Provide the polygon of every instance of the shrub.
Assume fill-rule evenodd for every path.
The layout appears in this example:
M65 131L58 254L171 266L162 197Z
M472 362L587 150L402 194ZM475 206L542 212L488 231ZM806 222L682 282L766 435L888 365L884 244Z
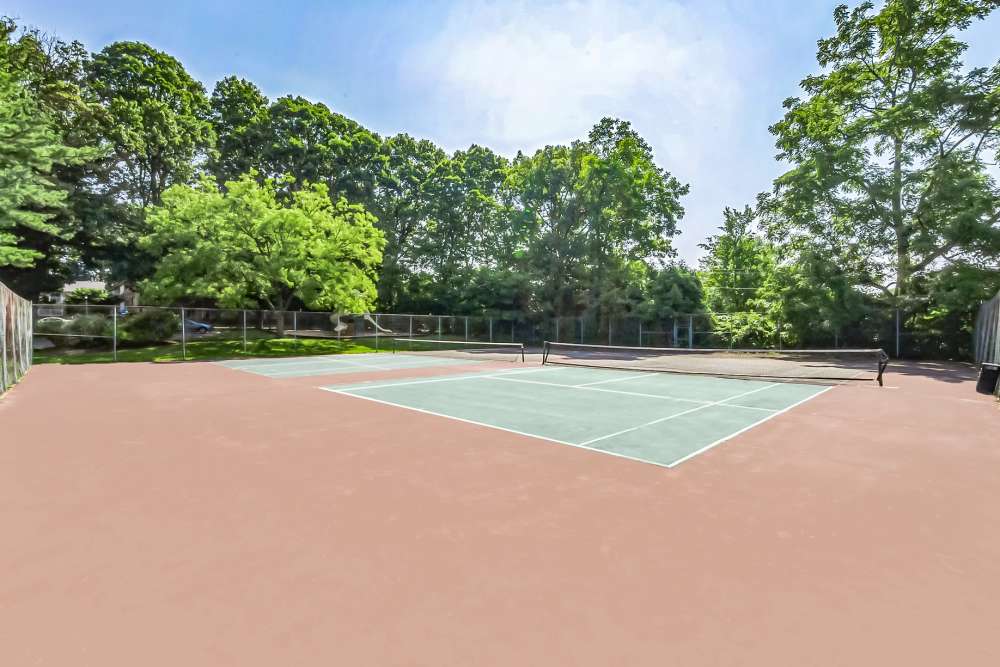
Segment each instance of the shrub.
M84 314L73 318L69 323L64 326L63 333L85 336L111 336L111 323L109 319L103 315L99 314Z
M92 288L79 288L67 294L65 300L67 304L82 304L86 303L93 304L107 304L112 302L111 297L108 292L102 289Z
M68 322L56 317L48 317L36 322L33 328L35 333L42 334L59 334L64 333L64 326L70 323Z
M112 324L109 318L100 314L86 314L75 317L63 326L62 333L74 335L75 338L64 339L67 345L84 344L82 345L103 344L110 345L110 341L94 337L108 337L112 335Z
M119 322L119 338L122 342L135 343L148 343L166 341L180 331L180 319L178 315L168 310L145 310L129 315Z

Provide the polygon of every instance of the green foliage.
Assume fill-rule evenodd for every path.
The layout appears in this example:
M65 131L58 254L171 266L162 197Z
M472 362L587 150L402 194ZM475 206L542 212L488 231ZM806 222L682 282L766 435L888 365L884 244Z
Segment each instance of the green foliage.
M786 116L771 128L782 158L795 166L776 181L774 197L768 200L772 236L823 253L852 275L854 282L900 305L915 292L922 277L950 263L1000 256L1000 193L987 165L1000 145L997 128L1000 123L1000 67L967 69L960 58L966 47L954 35L990 12L997 3L984 0L889 0L876 11L871 1L850 10L844 5L835 10L836 35L819 41L817 59L824 72L802 81L805 97L786 100Z
M866 345L889 340L895 308L901 308L909 351L948 357L966 354L971 315L984 292L995 288L1000 246L1000 194L991 165L1000 150L1000 66L968 67L957 34L997 6L993 0L889 0L835 9L836 33L818 43L819 74L804 78L802 96L785 101L786 115L771 128L788 170L754 209L725 210L721 232L707 240L699 274L673 262L672 237L678 233L687 188L656 163L649 145L627 122L605 117L582 139L508 159L480 145L449 154L431 142L400 134L385 139L325 105L292 95L270 100L251 82L231 76L219 81L210 97L174 57L137 42L115 42L93 56L81 46L0 21L0 277L26 295L58 287L75 275L93 271L145 285L147 298L276 308L371 309L376 299L383 310L466 314L532 312L585 319L587 330L609 333L611 318L634 315L663 323L679 315L710 311L718 343L737 345ZM137 313L121 323L137 328L132 340L161 341L175 334L180 323L144 323Z
M170 362L183 360L211 360L241 358L259 358L338 354L371 353L377 352L374 339L355 339L348 341L340 341L333 339L291 339L251 332L246 350L241 339L229 338L213 338L186 342L186 356L179 341L143 346L133 345L117 351L117 362ZM50 363L73 364L111 362L115 360L110 350L73 350L54 349L35 352L34 363ZM386 351L384 345L380 349Z
M677 263L652 272L649 280L646 299L641 305L639 311L646 320L668 320L679 315L696 314L704 311L704 291L699 275L681 263Z
M119 338L123 343L132 344L152 343L156 342L167 341L180 332L180 318L178 314L169 310L161 309L145 309L120 319L118 327Z
M374 277L385 241L374 225L374 218L362 208L342 200L332 203L324 184L309 185L292 193L286 203L279 199L278 182L267 180L260 184L249 174L238 180L227 183L223 194L210 179L204 179L195 187L176 185L164 193L163 204L149 211L150 233L142 239L142 246L161 258L154 275L142 288L149 298L170 301L200 297L212 299L227 307L254 305L259 299L275 310L286 310L294 297L310 308L354 312L368 311L375 299Z
M43 318L36 322L33 327L34 333L45 334L58 334L62 333L67 322L60 318L51 317L47 318Z
M906 328L915 334L908 342L907 352L914 357L966 359L970 357L974 327L979 306L1000 291L1000 272L966 264L956 264L928 276L927 283L921 286L921 290L929 295L925 301L906 310Z
M547 146L530 157L519 157L512 166L505 184L513 190L513 224L528 241L523 253L525 267L539 284L537 298L542 308L558 315L575 314L590 305L602 303L602 294L612 289L621 272L635 261L662 260L671 254L670 238L677 233L677 220L684 214L679 200L688 189L654 163L652 154L645 142L625 122L605 119L593 129L588 140L565 146Z
M66 201L66 192L59 187L55 172L58 166L79 163L88 158L89 152L73 148L65 143L56 128L55 119L40 102L36 93L24 84L24 72L18 68L19 63L18 50L8 40L14 25L5 19L2 25L2 39L0 43L0 266L29 267L38 259L44 256L42 251L22 245L25 232L33 232L51 241L67 233L54 219Z
M215 138L208 118L210 109L203 86L191 77L176 59L145 44L137 42L115 42L96 54L88 67L90 88L104 107L103 133L111 148L112 158L105 175L107 188L142 208L159 203L161 195L170 185L190 182L197 162L205 157Z
M112 301L111 297L107 291L99 288L78 288L67 294L65 298L66 303L71 304L82 304L86 303L95 304L106 304Z
M217 83L211 98L211 119L217 139L217 149L208 166L218 182L225 183L253 170L264 170L265 155L271 143L266 133L269 101L252 82L230 76L223 79Z
M64 328L64 333L72 334L85 337L88 336L110 336L112 333L111 329L112 325L111 321L107 316L100 314L84 314L73 317L70 321Z

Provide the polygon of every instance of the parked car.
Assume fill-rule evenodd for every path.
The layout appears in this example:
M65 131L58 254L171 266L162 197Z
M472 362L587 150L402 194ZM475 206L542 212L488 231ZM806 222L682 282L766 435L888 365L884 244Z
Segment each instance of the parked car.
M52 326L68 324L72 320L64 318L53 316L49 316L38 319L35 324L44 326L48 325Z
M213 326L210 324L189 319L185 320L185 327L187 331L203 334L207 333L213 330Z

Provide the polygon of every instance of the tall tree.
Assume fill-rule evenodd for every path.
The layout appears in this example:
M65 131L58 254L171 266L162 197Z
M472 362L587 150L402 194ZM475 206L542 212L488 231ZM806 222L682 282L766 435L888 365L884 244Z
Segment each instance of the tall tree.
M256 85L246 80L231 76L223 79L216 84L211 98L212 122L217 141L217 151L212 157L209 168L219 183L225 183L253 170L263 173L267 151L271 143L266 133L269 102Z
M527 264L539 279L542 307L559 315L572 315L588 309L604 320L628 310L628 303L605 299L602 294L613 289L634 261L666 260L672 253L670 239L678 232L677 224L684 212L679 200L689 190L654 162L651 149L627 122L605 118L594 127L586 141L579 141L567 146L548 146L528 158L519 155L510 169L507 185L515 191L517 211L512 222L530 238L525 256Z
M350 202L370 206L377 175L379 171L379 137L352 120L331 110L324 104L311 102L301 97L288 96L277 99L268 110L264 139L266 143L264 176L275 178L288 174L293 177L292 188L301 186L305 182L326 184L333 198L345 197Z
M227 183L224 193L207 177L195 186L176 185L165 191L162 205L152 208L149 215L150 233L142 238L141 245L159 258L154 275L142 287L149 297L170 302L195 297L211 298L230 308L264 303L274 311L285 311L295 298L301 300L308 308L358 312L368 311L376 300L375 277L384 244L383 235L374 227L374 218L359 205L349 204L342 198L333 203L324 184L307 185L284 198L279 196L280 185L270 180L258 184L253 173ZM279 317L279 334L283 333L283 319Z
M92 90L107 111L104 133L112 155L107 171L107 183L112 192L141 208L158 203L165 189L173 184L190 183L198 165L206 159L214 141L213 131L209 118L210 108L203 86L189 75L178 60L145 44L137 42L117 42L106 47L94 57L89 67L89 77Z
M724 219L719 234L710 237L700 246L707 252L701 262L701 276L705 291L705 302L711 314L713 329L720 338L719 344L768 347L778 343L778 324L780 320L780 298L775 287L776 275L779 270L775 248L758 232L756 212L748 206L741 210L726 208L723 213Z
M0 43L0 266L29 267L44 254L40 250L22 245L24 233L34 233L53 239L66 236L69 232L52 220L65 207L66 191L59 186L55 172L58 165L70 165L82 162L93 155L93 151L67 146L58 130L53 114L39 102L37 92L26 86L25 69L16 67L18 60L14 46L7 40L12 24L4 22L4 38Z
M427 231L427 221L429 205L427 184L430 177L440 163L447 161L447 155L430 141L415 139L405 133L386 138L380 147L379 171L373 196L372 211L378 219L377 225L386 237L384 259L379 279L379 307L391 310L401 305L405 283L410 275L421 268L422 253L427 247L424 242Z
M953 262L979 262L1000 256L1000 193L987 168L1000 143L1000 62L989 68L964 69L961 58L966 46L955 35L998 5L994 0L887 0L877 11L869 1L852 10L842 5L835 10L836 34L819 42L817 59L824 72L802 80L805 97L786 100L786 116L771 128L782 158L795 166L777 180L771 201L771 234L825 253L856 280L898 306L913 298L923 277Z

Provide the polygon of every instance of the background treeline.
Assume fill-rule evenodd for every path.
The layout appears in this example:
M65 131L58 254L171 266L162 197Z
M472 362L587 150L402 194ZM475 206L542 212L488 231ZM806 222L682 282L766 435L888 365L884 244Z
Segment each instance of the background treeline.
M833 36L818 41L819 74L808 76L771 131L788 170L752 206L725 209L698 268L676 261L670 240L679 232L687 186L656 164L649 144L624 120L603 118L580 140L508 158L478 145L452 153L406 134L383 137L321 104L293 95L270 100L250 81L228 76L208 91L174 58L139 42L116 42L96 53L5 19L0 29L0 279L28 298L78 277L97 276L138 286L146 301L323 309L586 318L599 330L618 317L633 316L656 323L687 313L708 313L718 339L736 345L863 344L888 340L898 311L904 329L920 338L912 354L964 356L977 304L1000 289L1000 195L995 178L1000 140L1000 62L976 69L964 63L960 31L995 8L993 0L891 0L877 10L869 3L835 10Z

